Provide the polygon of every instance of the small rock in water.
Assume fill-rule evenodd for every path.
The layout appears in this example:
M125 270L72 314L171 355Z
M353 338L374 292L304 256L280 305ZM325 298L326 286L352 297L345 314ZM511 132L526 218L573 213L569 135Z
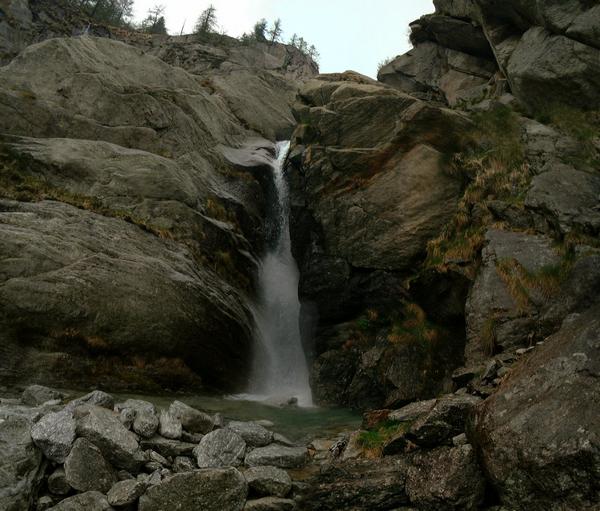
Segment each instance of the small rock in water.
M59 403L64 398L63 394L50 388L39 385L31 385L24 390L21 397L22 402L26 405L34 407L53 401Z
M179 439L182 434L182 424L179 419L169 412L161 409L160 416L159 434L164 437L170 439Z
M38 422L32 427L31 436L34 442L42 451L47 458L58 463L63 463L68 455L75 440L76 426L75 420L71 411L65 409L59 412L47 414Z
M265 428L273 428L275 425L272 421L264 419L259 420L253 421L254 422Z

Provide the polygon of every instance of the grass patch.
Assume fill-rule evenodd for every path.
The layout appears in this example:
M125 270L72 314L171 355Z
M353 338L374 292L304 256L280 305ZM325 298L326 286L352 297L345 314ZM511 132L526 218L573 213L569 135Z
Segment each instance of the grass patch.
M373 429L360 432L357 442L359 446L375 456L380 456L383 448L388 441L395 436L405 434L409 429L411 424L408 422L401 422L389 420L386 420Z
M388 335L388 341L394 344L410 344L417 343L422 346L429 347L439 341L442 336L441 330L435 325L428 320L426 314L420 306L414 303L409 303L404 306L401 319L397 319L392 323L390 331Z
M481 343L485 354L488 356L492 356L495 353L497 344L497 321L496 317L492 316L485 320L482 326L480 336Z
M444 271L457 268L468 277L474 278L486 230L493 225L494 220L486 205L490 200L502 200L521 208L532 176L526 161L520 124L518 115L506 106L498 106L490 111L478 113L473 116L474 126L468 136L468 149L454 155L450 167L452 175L462 180L464 184L464 193L459 203L457 212L438 237L428 243L425 267Z

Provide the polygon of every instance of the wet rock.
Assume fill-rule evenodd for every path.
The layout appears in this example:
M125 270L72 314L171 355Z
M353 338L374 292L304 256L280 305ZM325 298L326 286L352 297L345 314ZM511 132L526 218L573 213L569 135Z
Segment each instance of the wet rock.
M177 474L159 484L148 489L146 493L140 498L138 511L163 511L170 508L175 501L182 509L201 509L205 511L239 511L243 509L247 494L247 486L244 478L235 468L207 469L187 473Z
M205 434L211 432L214 426L214 419L210 415L191 407L179 401L174 401L169 408L169 412L181 422L183 429L190 433L194 433Z
M76 412L77 416L77 434L87 439L99 448L104 456L116 467L134 472L142 465L145 460L140 450L136 436L122 425L116 413L104 408L92 406L78 408Z
M66 480L69 485L80 492L95 491L106 494L108 491L117 480L116 476L112 468L103 456L99 448L84 438L78 438L75 442L68 457L66 458L64 466Z
M408 435L410 439L420 446L425 446L430 447L439 445L450 442L452 438L464 432L467 419L481 401L481 399L477 397L469 395L447 395L437 400L435 405L430 412L416 420L411 426Z
M63 463L68 455L75 440L76 428L76 423L71 411L65 409L63 411L47 414L31 428L31 436L34 442L42 451L47 458L58 463Z
M130 399L122 403L115 405L115 411L122 413L120 414L134 412L134 419L132 425L134 431L144 438L150 438L155 434L159 426L159 418L155 407L153 404L146 401L134 399Z
M268 466L262 466L258 467L252 467L243 473L248 484L251 494L262 496L270 496L285 497L290 493L292 486L291 478L286 471L276 467Z
M96 491L90 491L73 496L61 501L55 506L50 509L53 511L115 511L108 502L107 498L103 494Z
M64 394L44 386L38 385L29 385L23 392L21 398L24 404L34 407L41 405L49 401L61 400L64 398Z
M506 508L539 511L550 509L584 509L596 506L600 495L598 476L600 469L597 418L600 414L600 407L597 397L600 391L600 307L596 305L584 313L569 316L559 331L550 337L540 346L514 365L510 374L496 392L478 407L471 436L481 455L482 463Z
M168 411L164 410L161 410L160 415L160 420L159 431L160 435L166 438L171 439L180 439L182 432L182 425L180 421L172 414Z
M411 463L407 476L406 489L412 503L420 509L425 509L433 511L454 509L477 510L483 500L485 485L485 480L479 468L473 448L469 444L454 448L444 447L431 451L416 454Z
M147 486L144 482L141 482L134 479L130 479L128 480L120 481L112 486L107 495L107 499L110 505L117 507L121 507L133 504L141 497L146 490Z
M292 511L296 509L296 506L293 500L274 497L264 497L260 499L248 500L244 507L244 511Z
M253 447L262 447L271 443L273 439L273 433L262 426L254 422L248 422L232 421L227 424L227 428L235 432L242 437L248 446Z
M0 481L0 509L20 511L28 511L33 505L34 490L37 486L43 474L44 468L41 451L33 444L30 434L32 420L26 416L20 415L10 411L1 410L0 415Z
M139 442L142 449L151 449L166 457L174 457L184 455L191 455L197 444L168 439L159 436L155 436L149 439L143 439Z
M245 462L249 467L258 466L274 466L280 468L296 468L304 466L307 460L307 450L303 447L288 447L274 444L264 447L256 448L246 455Z
M242 464L246 448L246 443L238 434L231 430L225 428L211 432L204 436L198 446L193 451L199 468L217 468L231 466L238 466Z
M65 495L69 493L71 489L71 487L67 481L65 471L63 467L59 467L48 477L47 484L48 488L50 492L56 495Z
M172 468L175 473L186 472L192 471L196 469L196 466L194 462L191 458L182 456L176 456L173 462Z

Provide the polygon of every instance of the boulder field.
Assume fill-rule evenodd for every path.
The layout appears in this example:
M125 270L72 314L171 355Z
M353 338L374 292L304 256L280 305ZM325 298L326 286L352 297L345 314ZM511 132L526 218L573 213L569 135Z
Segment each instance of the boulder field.
M436 11L410 24L411 51L381 64L377 80L352 72L319 74L315 63L292 46L214 38L156 36L90 24L87 36L77 35L87 19L73 4L43 0L0 2L0 446L0 508L10 511L139 509L290 510L390 510L592 511L600 507L599 303L600 267L600 11L596 1L434 0ZM292 139L284 173L290 187L292 250L300 272L301 330L310 365L313 396L317 405L353 408L364 413L361 429L295 445L263 424L213 416L177 400L164 410L143 399L116 400L105 391L244 391L252 365L257 268L268 243L274 193L269 166L276 140ZM55 388L103 388L70 401Z

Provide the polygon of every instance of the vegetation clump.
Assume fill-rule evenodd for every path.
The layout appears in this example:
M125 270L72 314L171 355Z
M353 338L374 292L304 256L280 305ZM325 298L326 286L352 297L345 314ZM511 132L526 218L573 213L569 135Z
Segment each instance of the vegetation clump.
M386 420L372 429L360 431L357 442L357 444L362 448L366 450L368 455L375 457L381 456L383 449L387 442L393 438L404 434L410 429L410 422L402 422L390 420Z

